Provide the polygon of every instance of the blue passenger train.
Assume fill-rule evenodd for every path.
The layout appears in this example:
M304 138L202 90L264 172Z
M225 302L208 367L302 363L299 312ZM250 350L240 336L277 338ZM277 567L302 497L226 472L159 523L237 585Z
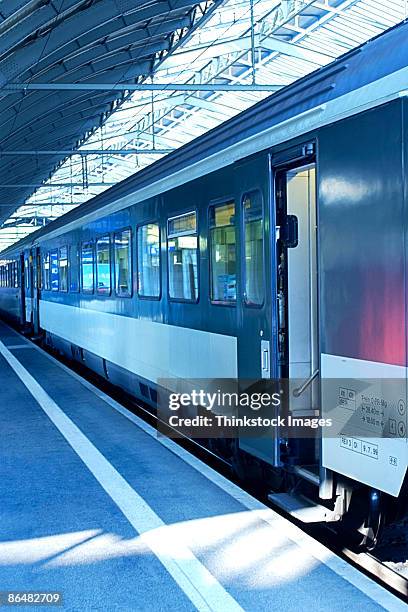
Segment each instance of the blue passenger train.
M2 314L27 327L49 345L154 406L159 379L295 379L300 382L290 408L293 414L303 416L330 415L335 403L339 435L326 437L319 432L315 440L287 439L278 433L261 438L241 436L232 441L218 442L217 452L229 454L241 474L264 479L277 490L271 495L275 502L310 520L354 523L366 541L373 541L386 511L406 512L407 426L407 216L408 78L408 21L403 23L277 93L131 177L0 253L0 307ZM340 378L334 397L319 382ZM346 433L351 413L357 422L357 434ZM382 381L398 381L389 389ZM378 403L383 414L376 417Z

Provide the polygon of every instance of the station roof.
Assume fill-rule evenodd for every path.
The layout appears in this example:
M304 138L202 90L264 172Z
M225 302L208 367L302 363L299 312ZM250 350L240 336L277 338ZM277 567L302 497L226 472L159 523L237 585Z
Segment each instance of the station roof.
M51 0L4 0L0 5L0 219L0 250L123 179L286 85L328 63L340 55L403 20L407 13L407 0L210 0L203 2L188 0Z

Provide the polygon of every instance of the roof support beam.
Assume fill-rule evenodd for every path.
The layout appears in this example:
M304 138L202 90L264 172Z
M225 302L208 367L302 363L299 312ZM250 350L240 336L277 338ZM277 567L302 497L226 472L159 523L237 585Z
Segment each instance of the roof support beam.
M17 206L16 212L21 208L40 208L44 206L77 206L85 202L51 202L48 201L44 202L24 203ZM0 204L0 208L10 208L10 204ZM17 213L13 213L13 215Z
M19 188L33 188L37 189L42 188L65 187L80 187L85 188L84 183L80 182L68 182L64 183L53 183L21 184L17 184L13 183L7 184L0 184L0 188L6 189ZM87 184L86 188L90 187L99 186L113 186L117 184L117 182L93 182Z
M175 150L170 148L164 149L145 149L141 148L139 149L98 149L72 150L14 150L0 151L0 157L7 156L24 155L32 156L49 155L65 155L70 156L77 155L81 156L94 155L118 155L123 156L127 155L156 154L167 154Z
M241 91L245 92L258 91L273 92L279 90L282 86L278 84L224 84L168 83L121 83L117 84L109 83L13 83L4 85L0 89L1 92L10 92L34 90L61 91L132 91L217 91L225 92L234 91Z
M267 37L261 41L260 46L265 49L307 61L312 62L320 66L333 61L334 57L318 52L310 50L288 42L272 37Z

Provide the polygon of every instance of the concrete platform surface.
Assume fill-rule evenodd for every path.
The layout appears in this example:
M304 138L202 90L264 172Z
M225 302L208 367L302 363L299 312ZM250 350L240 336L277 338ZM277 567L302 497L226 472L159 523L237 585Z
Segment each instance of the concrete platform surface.
M53 608L76 611L142 611L195 610L225 612L278 610L283 612L305 610L339 612L349 608L366 611L407 609L403 603L304 533L171 441L157 436L155 430L1 322L0 327L0 420L2 441L0 455L0 591L61 592L63 605ZM45 609L35 605L24 605L19 610Z

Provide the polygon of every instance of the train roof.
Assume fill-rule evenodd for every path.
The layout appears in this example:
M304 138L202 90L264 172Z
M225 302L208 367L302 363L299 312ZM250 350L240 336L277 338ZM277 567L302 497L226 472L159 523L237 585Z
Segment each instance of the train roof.
M114 202L153 183L168 177L247 139L284 122L382 78L408 66L408 19L352 50L325 66L287 86L246 110L117 184L4 250L0 255L6 257L16 251L28 247L43 237L105 207L109 203ZM191 179L187 176L185 183Z

